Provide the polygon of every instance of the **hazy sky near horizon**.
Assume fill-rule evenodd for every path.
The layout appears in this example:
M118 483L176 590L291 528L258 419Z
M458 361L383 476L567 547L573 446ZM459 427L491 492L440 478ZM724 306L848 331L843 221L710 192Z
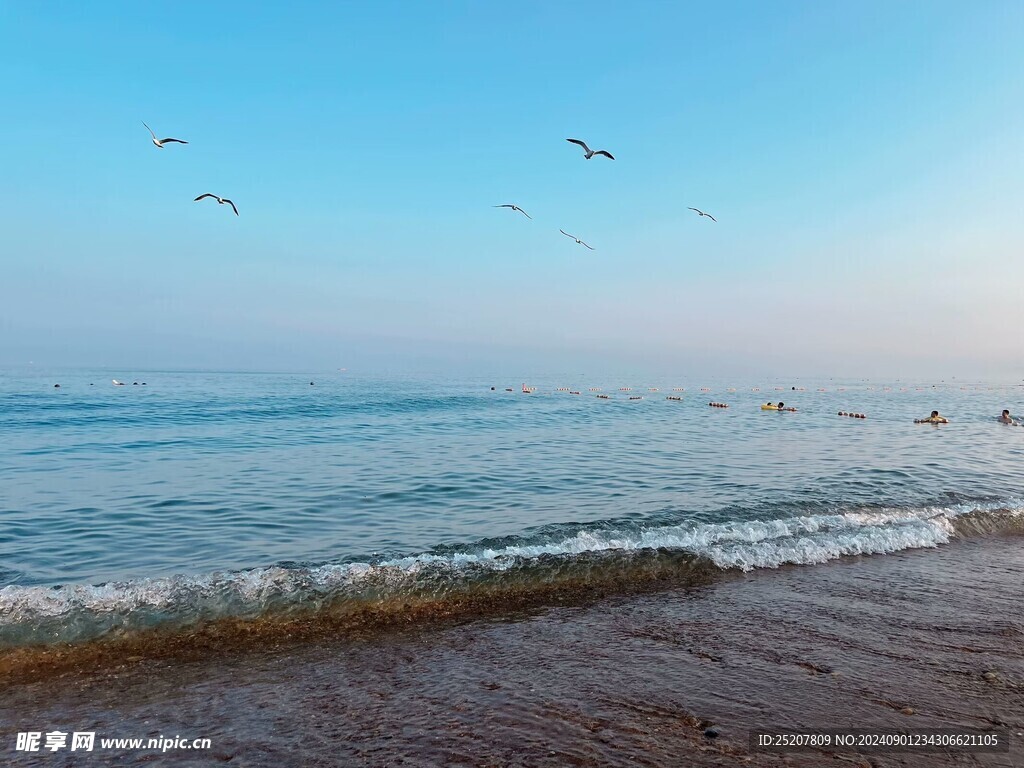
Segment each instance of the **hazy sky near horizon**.
M0 92L4 94L0 164L0 364L238 367L255 369L412 368L505 369L586 366L778 374L1023 376L1024 337L1024 3L1014 2L565 3L406 2L253 4L21 3L0 0ZM568 136L611 150L617 160L585 160ZM190 144L157 150L141 122ZM232 198L242 215L209 201L191 202L204 191ZM589 252L558 233L575 232L597 249ZM521 204L532 220L492 204ZM718 223L697 217L687 205L710 211Z

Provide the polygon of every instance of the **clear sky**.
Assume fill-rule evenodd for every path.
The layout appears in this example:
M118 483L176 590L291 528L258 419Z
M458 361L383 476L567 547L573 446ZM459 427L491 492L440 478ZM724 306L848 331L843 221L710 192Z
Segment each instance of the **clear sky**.
M37 3L0 0L0 364L396 370L424 368L478 371L606 366L679 372L854 375L1024 376L1024 2L667 2ZM579 137L616 155L587 161L566 137ZM189 140L160 151L150 143L143 119L159 134ZM209 201L192 202L203 191L232 198L242 215ZM559 234L560 227L595 246L590 252ZM532 220L492 204L521 204ZM686 206L702 207L719 221L698 218Z

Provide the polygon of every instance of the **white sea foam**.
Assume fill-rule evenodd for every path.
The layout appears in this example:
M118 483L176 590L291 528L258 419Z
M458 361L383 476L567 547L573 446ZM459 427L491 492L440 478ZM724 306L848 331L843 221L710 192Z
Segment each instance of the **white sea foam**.
M613 525L580 529L571 535L533 543L519 540L499 548L474 548L448 553L424 553L372 563L330 564L312 567L267 567L253 570L58 587L8 586L0 589L0 645L80 640L167 623L181 625L228 616L251 617L270 611L285 612L315 608L346 599L364 601L418 591L440 594L483 573L496 573L536 563L548 555L570 564L573 557L606 552L630 553L663 549L686 552L706 558L722 569L775 568L785 564L815 564L850 555L878 554L943 545L956 535L955 520L971 512L1020 519L1024 510L1000 505L965 505L939 508L859 510L778 519L615 529Z

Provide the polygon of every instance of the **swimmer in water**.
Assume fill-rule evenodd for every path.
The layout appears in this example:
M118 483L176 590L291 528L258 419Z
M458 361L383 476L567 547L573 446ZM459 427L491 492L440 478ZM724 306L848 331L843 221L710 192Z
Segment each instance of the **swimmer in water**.
M919 419L915 420L915 423L931 423L936 424L945 423L949 423L948 419L940 415L938 411L933 410L930 415L930 416L924 419Z
M1010 410L1004 409L999 419L1003 423L1016 425L1017 421L1010 415Z
M797 409L793 407L785 407L783 402L780 401L777 406L777 410L780 412L784 411L791 412L795 412Z

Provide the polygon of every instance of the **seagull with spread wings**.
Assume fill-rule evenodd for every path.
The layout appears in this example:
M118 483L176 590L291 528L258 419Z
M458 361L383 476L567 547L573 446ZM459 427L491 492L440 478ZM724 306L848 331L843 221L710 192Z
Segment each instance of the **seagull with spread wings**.
M560 229L559 231L564 235L574 240L576 243L584 246L591 250L596 250L575 236L568 233Z
M514 204L503 204L492 206L494 207L505 208L509 208L514 211L518 211L524 215L528 218L532 219L532 217L528 214L521 208Z
M158 139L156 135L148 125L143 120L143 124L151 134L152 138L152 143L158 148L162 149L166 143L173 143L188 144L188 142L186 141L174 138L170 138Z
M222 198L211 193L204 193L193 200L198 201L207 198L215 199L220 204L226 204L230 205L237 217L238 211L236 206L230 199Z
M569 138L567 141L578 145L583 148L585 155L585 159L589 160L596 155L602 155L607 157L612 160L616 159L606 150L599 150L595 151L590 149L584 141L577 139Z
M709 218L713 221L718 222L713 216L698 209L692 207L688 207L688 209L697 212L700 216Z

